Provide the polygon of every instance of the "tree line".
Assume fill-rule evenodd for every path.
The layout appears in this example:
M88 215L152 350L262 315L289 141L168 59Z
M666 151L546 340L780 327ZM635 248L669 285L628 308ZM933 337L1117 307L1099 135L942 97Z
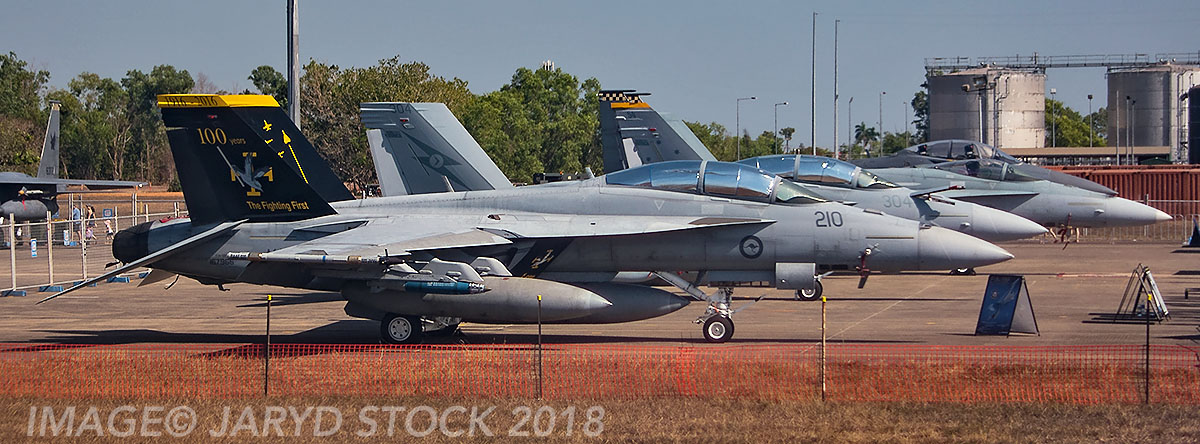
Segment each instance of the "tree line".
M305 65L300 82L301 128L345 182L361 187L376 181L364 129L358 117L359 102L444 102L509 178L516 182L529 182L537 172L579 172L588 167L598 174L603 172L598 117L600 82L594 78L581 79L556 67L518 68L501 89L477 95L471 92L465 80L434 75L428 65L394 56L367 67L342 67L313 60ZM118 80L83 71L68 81L66 88L49 87L50 72L33 69L13 52L0 55L0 171L36 171L50 99L62 102L61 170L63 177L94 179L143 180L156 184L178 184L156 100L158 94L199 93L232 93L217 88L202 74L192 74L169 65L154 66L149 72L134 69ZM684 122L719 160L737 160L739 139L741 158L791 151L812 152L801 142L792 140L796 129L786 126L776 134L766 130L752 138L747 130L736 136L720 123ZM853 139L839 147L846 157L893 152L928 139L928 97L920 90L912 99L915 132L882 132L861 122L853 127ZM1047 100L1047 129L1056 128L1058 146L1087 146L1088 118L1055 101ZM252 68L247 78L256 89L234 92L272 95L286 108L286 78L271 65ZM1094 145L1104 145L1104 108L1094 114ZM832 150L818 147L817 154L830 155Z

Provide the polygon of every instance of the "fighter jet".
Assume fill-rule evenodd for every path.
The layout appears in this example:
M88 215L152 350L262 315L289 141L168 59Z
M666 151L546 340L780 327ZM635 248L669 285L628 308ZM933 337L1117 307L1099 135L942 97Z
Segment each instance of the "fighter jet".
M947 162L975 159L990 159L1008 164L1010 170L1025 177L1049 181L1080 188L1098 193L1114 196L1119 194L1111 189L1097 183L1078 177L1023 162L996 148L981 142L957 139L933 141L915 145L888 156L869 158L855 159L850 162L861 167L871 169L909 167L928 167Z
M457 192L336 201L349 193L333 186L338 179L270 96L163 95L158 98L176 165L189 165L178 172L191 218L148 222L120 231L113 242L113 255L125 265L40 301L42 302L141 266L188 276L206 284L249 283L341 292L350 316L381 320L381 336L388 342L415 342L428 329L454 328L460 320L490 323L609 323L651 318L680 309L688 301L662 289L609 282L619 271L701 270L712 281L764 280L784 289L813 288L819 269L944 269L954 264L987 265L1012 258L1004 249L960 233L828 202L791 183L745 165L711 162L666 162L583 181L499 190ZM677 277L672 282L709 307L697 320L707 341L722 342L733 336L731 290L725 288L710 295ZM260 179L261 190L247 186L230 167L239 159L252 158L246 171L270 168ZM282 142L281 132L291 134L290 143Z
M401 189L417 189L432 192L446 192L439 186L451 182L465 185L468 191L508 188L512 185L505 179L497 179L481 185L477 182L466 185L468 179L484 176L479 172L500 171L444 105L433 103L362 103L360 108L385 196ZM835 195L853 194L869 201L865 208L937 225L945 225L970 234L986 233L985 240L1012 240L1047 232L1041 226L1017 216L966 202L957 204L945 198L911 197L915 193L878 180L867 184L870 174L852 165L842 163L843 172L858 178L847 183L859 185L843 188L804 184L800 186ZM680 121L684 134L674 131L660 120L651 123L668 129L654 134L668 143L655 144L659 150L653 154L636 154L632 148L616 154L611 143L605 143L605 157L609 164L620 170L631 163L629 158L647 163L680 158L719 166L710 154ZM657 280L651 273L627 271L616 275L617 282L637 283ZM457 159L454 169L443 168L431 175L422 158L436 158ZM815 300L821 297L823 286L818 282L812 290L804 289L796 291L796 298L803 300ZM609 101L613 109L648 110L639 100L631 102ZM639 139L623 139L624 147L649 146L649 142ZM791 177L793 161L787 160L785 171L775 171L764 167L769 173ZM407 155L411 151L394 147L419 147L425 154L418 156ZM610 130L610 123L620 121L608 114L602 129ZM705 276L686 271L688 278L704 280ZM660 118L651 110L647 120ZM390 148L385 150L378 146L380 140ZM779 166L764 160L762 166ZM647 123L641 119L636 119L635 125ZM408 164L402 171L395 165ZM920 209L927 210L921 218ZM632 100L637 96L622 96ZM633 128L641 132L647 128ZM833 159L819 158L833 163ZM758 163L749 164L759 169Z
M57 213L59 208L56 199L57 194L64 193L67 185L81 185L93 190L119 188L139 187L146 183L131 181L79 180L58 178L60 127L60 103L52 101L41 157L36 178L20 172L0 172L0 217L19 222L44 220L48 213Z
M960 231L992 242L1022 239L1046 233L1047 229L1022 217L983 206L942 197L936 190L912 190L881 179L864 169L836 159L814 156L776 155L751 158L739 162L797 182L819 195L834 200L853 204L858 207ZM712 158L711 154L682 121L659 114L642 99L645 94L626 89L600 92L600 121L606 168L622 169L631 166L661 161L683 159Z
M972 159L935 164L927 168L884 168L871 170L880 178L904 186L927 189L954 189L938 193L951 198L969 201L1022 216L1048 227L1062 227L1064 235L1069 227L1113 227L1146 225L1173 219L1170 215L1146 205L1119 197L1025 175L1023 170L1008 162L991 159Z

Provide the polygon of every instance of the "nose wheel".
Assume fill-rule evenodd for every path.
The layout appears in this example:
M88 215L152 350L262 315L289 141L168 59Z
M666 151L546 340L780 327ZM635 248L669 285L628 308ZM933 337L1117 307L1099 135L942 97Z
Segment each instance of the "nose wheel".
M812 301L819 300L823 293L823 286L819 280L816 281L813 289L805 289L797 290L795 294L795 299L803 301Z
M703 335L707 342L714 343L723 343L729 340L733 336L734 330L734 326L733 321L729 317L722 315L715 315L707 319L704 323L702 331Z

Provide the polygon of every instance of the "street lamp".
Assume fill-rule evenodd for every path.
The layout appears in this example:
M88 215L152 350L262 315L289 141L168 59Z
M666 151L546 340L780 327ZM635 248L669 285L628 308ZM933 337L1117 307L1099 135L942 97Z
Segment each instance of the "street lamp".
M1056 134L1057 108L1054 104L1054 98L1056 94L1056 89L1051 87L1050 91L1052 103L1051 102L1052 110L1052 147L1056 147Z
M778 135L779 131L778 126L778 107L782 105L785 106L789 105L789 103L785 101L785 102L774 103L774 131L773 136L775 144L774 145L775 150L778 150Z
M740 147L741 134L740 129L740 102L746 100L756 100L756 96L750 96L752 97L737 98L736 102L735 135L737 142L737 149L736 154L738 158L734 160L741 160Z
M1092 110L1093 108L1092 104L1093 96L1092 94L1088 94L1087 97L1089 101L1089 148L1092 148L1094 143L1093 141L1094 137L1094 114Z
M878 132L879 142L876 148L876 157L881 156L883 138L884 138L883 132L882 117L882 110L883 96L886 95L886 91L881 91L879 95L879 115L878 126L879 130Z
M1130 104L1130 109L1128 114L1130 121L1129 128L1131 132L1129 139L1129 165L1136 165L1137 163L1134 150L1136 145L1136 117L1135 113L1136 107L1136 100L1132 100Z

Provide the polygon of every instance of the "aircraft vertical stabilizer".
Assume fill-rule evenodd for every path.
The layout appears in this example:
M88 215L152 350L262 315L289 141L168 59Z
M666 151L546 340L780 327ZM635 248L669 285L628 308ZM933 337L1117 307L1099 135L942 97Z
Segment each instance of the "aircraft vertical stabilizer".
M158 104L168 131L168 137L191 218L197 224L234 220L267 221L301 220L336 213L327 202L354 198L286 115L273 98L259 95L158 95Z
M384 196L461 191L492 190L512 188L512 184L503 173L445 105L441 103L361 103L360 108L361 121L368 130L368 141Z
M59 157L60 135L60 102L56 101L50 101L50 112L40 161L36 177L40 179L55 179L59 177Z
M676 160L717 160L683 121L658 113L640 98L648 93L639 93L632 90L606 90L599 93L600 106L599 113L605 172L609 173L649 163Z

